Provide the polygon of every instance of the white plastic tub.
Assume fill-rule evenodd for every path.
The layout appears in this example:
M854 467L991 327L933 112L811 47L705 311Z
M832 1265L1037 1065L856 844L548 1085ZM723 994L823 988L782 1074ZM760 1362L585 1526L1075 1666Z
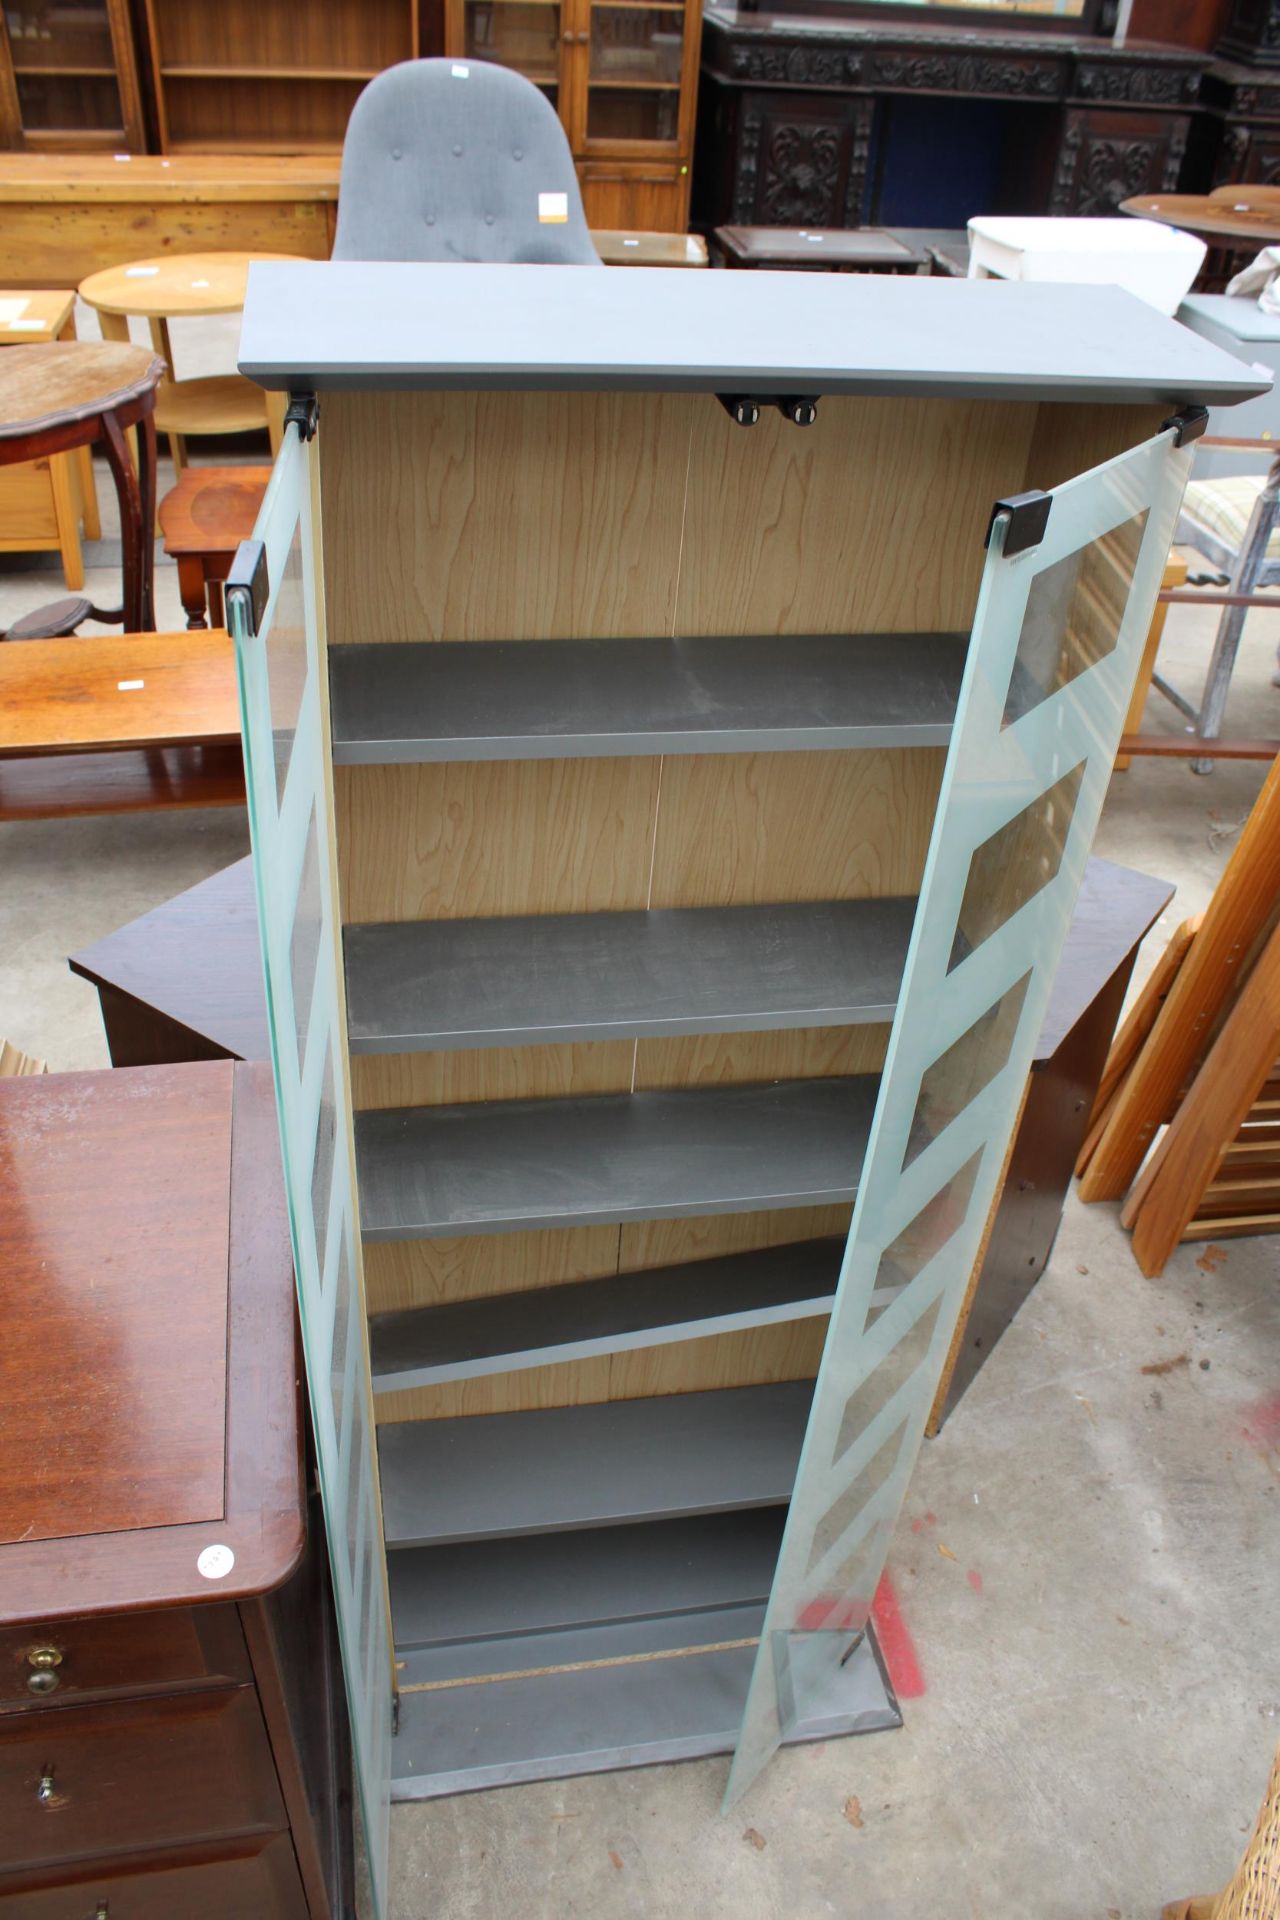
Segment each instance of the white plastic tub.
M1126 218L1036 218L977 216L968 222L970 246L969 277L1067 283L1119 284L1167 315L1172 315L1190 289L1206 254L1205 243L1191 235L1155 222Z

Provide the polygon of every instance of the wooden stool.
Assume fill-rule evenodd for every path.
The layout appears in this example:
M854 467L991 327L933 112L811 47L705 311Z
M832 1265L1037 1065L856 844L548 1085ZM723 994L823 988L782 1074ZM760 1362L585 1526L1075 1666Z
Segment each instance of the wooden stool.
M85 539L99 540L101 531L90 453L86 446L71 454L55 455L48 460L11 468L5 473L0 498L0 551L34 551L56 545L61 555L66 587L79 592L85 581L80 539L82 526ZM0 345L28 345L75 339L73 290L21 293L0 291Z
M240 541L250 538L271 473L270 467L203 467L182 471L176 485L163 497L158 511L165 553L177 561L180 594L190 630L223 625L221 584L228 574Z
M9 466L103 443L118 495L124 556L122 606L108 611L88 605L83 616L141 631L154 630L154 549L151 534L155 511L155 393L165 371L164 363L145 349L106 343L59 342L13 348L0 355L0 466ZM137 427L140 452L136 470L125 441L126 431Z
M176 471L186 466L186 436L269 431L273 456L278 450L283 424L284 396L266 394L239 374L178 380L175 373L168 323L171 318L206 317L238 312L243 308L249 264L255 258L278 260L297 256L267 253L217 252L180 254L137 261L90 275L79 287L80 296L99 313L104 339L127 342L130 315L147 319L155 351L163 357L167 372L157 403L156 427L168 436Z

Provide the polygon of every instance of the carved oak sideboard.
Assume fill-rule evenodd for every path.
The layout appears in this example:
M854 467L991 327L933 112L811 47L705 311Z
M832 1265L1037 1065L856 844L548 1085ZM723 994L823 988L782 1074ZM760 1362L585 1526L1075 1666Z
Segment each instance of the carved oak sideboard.
M861 20L740 10L713 2L706 7L694 182L694 224L962 226L972 212L1109 214L1134 193L1174 190L1179 184L1202 76L1209 54L1140 41L1119 49L1109 39L1071 34L1012 33L999 28L881 26Z

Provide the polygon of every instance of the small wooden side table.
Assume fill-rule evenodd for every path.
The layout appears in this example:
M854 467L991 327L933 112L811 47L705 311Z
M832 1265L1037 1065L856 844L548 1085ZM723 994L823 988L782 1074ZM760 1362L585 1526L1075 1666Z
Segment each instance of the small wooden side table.
M197 806L243 805L245 799L234 656L225 631L199 634L115 634L94 640L46 638L0 648L0 821Z
M871 228L853 229L766 227L730 225L716 228L713 235L713 262L736 268L777 269L840 272L920 273L928 270L929 260L927 249L913 247L889 231Z
M253 259L279 260L297 257L286 254L224 251L167 255L138 260L89 275L79 286L79 296L97 311L105 340L127 341L129 316L147 319L155 351L163 357L167 371L157 402L156 430L168 436L176 471L186 467L186 436L236 434L268 429L273 457L278 450L283 427L284 397L268 394L239 374L177 379L168 326L169 319L213 316L238 312L243 308L249 267Z
M87 541L102 537L89 448L0 472L0 551L34 551L56 545L61 555L66 587L78 593L84 586L84 568L80 542L81 528ZM0 289L0 346L39 344L75 338L73 290L26 292Z
M165 553L176 560L180 594L189 630L223 626L222 587L241 541L250 537L272 472L268 467L203 467L186 469L160 502L159 517Z
M0 1285L5 1292L0 1474L0 1914L4 1920L129 1920L336 1920L352 1911L348 1739L320 1521L308 1521L294 1292L270 1072L228 1064L0 1080Z
M155 395L165 366L145 348L93 342L58 342L10 348L0 355L0 468L103 443L118 495L124 556L122 607L101 610L85 602L79 616L140 631L154 631L154 547L151 534L155 513ZM135 469L124 434L138 428L139 458Z
M591 239L604 264L612 266L643 266L681 268L706 268L709 263L707 243L700 234L619 230L591 229Z

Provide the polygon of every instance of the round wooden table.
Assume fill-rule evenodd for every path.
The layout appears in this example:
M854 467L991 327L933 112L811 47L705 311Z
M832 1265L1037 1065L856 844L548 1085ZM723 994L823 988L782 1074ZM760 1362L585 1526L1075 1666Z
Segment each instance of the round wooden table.
M1258 250L1280 239L1280 205L1247 205L1251 189L1241 188L1241 206L1219 196L1171 194L1134 197L1121 202L1120 212L1176 227L1203 239L1209 246L1232 251Z
M123 549L123 600L119 609L102 609L82 601L78 619L92 618L133 631L154 631L154 528L156 507L155 409L165 364L147 349L112 343L60 342L7 348L0 355L0 465L44 458L102 441L119 500ZM139 453L136 470L124 434L136 427Z
M237 373L177 380L167 325L170 319L218 316L243 309L249 267L253 260L288 260L299 256L231 251L166 255L142 259L94 273L81 283L78 294L99 313L104 339L127 342L130 316L148 321L155 351L163 356L167 371L157 400L156 429L168 435L177 471L186 466L185 436L192 434L236 434L268 428L273 454L278 450L283 418L283 396L268 395Z

